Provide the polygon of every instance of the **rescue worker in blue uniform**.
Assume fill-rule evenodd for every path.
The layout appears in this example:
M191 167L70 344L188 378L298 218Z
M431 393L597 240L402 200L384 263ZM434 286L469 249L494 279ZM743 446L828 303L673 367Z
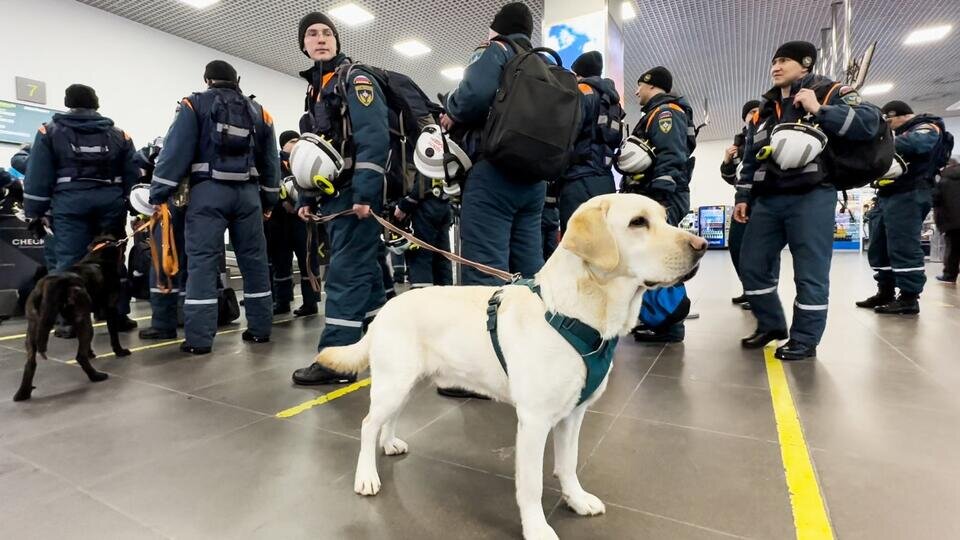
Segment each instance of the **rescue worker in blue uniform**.
M409 194L400 200L393 216L402 223L409 216L415 237L442 250L450 251L450 228L453 222L453 214L450 202L440 188L424 185L417 185L414 193ZM421 288L437 285L453 285L452 267L449 261L442 256L425 249L409 249L404 252L411 288ZM431 181L422 175L418 175L417 183L425 184Z
M307 269L306 224L296 216L296 202L285 193L274 208L270 218L265 225L268 253L272 277L274 300L274 315L290 313L294 295L293 270L292 260L295 255L300 273L301 306L292 312L296 317L318 314L319 293L315 292L311 286ZM292 174L289 167L290 154L299 137L297 131L287 130L279 136L281 173L281 178L286 178ZM322 226L318 226L316 235L311 238L311 254L309 262L314 275L319 275L320 263L318 252Z
M164 141L151 184L150 203L157 205L168 201L185 181L189 181L189 200L186 211L185 232L188 270L187 293L184 301L185 339L180 350L193 354L205 354L211 352L218 321L218 299L217 280L225 230L230 229L230 238L243 279L245 308L248 328L242 335L243 340L261 343L269 341L272 322L272 302L263 223L276 203L279 191L279 156L271 115L258 104L240 92L236 70L227 62L215 60L206 65L204 77L208 90L184 98Z
M353 209L356 214L336 218L326 224L330 248L330 260L325 278L325 323L318 348L348 345L359 341L365 328L385 302L383 279L377 260L382 245L381 228L371 214L383 211L385 174L390 152L389 111L383 94L375 78L360 68L347 72L347 65L352 61L341 52L341 43L336 27L326 15L315 12L304 16L299 25L298 48L314 62L314 66L300 74L308 83L305 113L300 122L301 132L311 132L331 139L346 163L344 172L336 179L338 193L315 200L301 193L299 215L306 220L317 208L324 216ZM336 373L314 363L293 373L293 382L303 385L330 384L355 381L356 375ZM348 135L344 141L345 126L350 126Z
M55 251L57 264L52 270L61 271L85 257L89 245L97 234L110 234L119 239L125 236L126 196L138 177L133 161L134 147L130 137L109 119L98 114L99 101L94 89L86 85L74 84L66 88L64 104L70 111L54 115L50 123L42 125L31 148L27 175L24 182L24 210L28 219L42 218L52 208L52 229L56 231ZM137 327L137 323L129 318L129 297L122 293L118 308L120 314L119 331L129 331ZM72 331L61 328L55 335L71 338ZM124 271L120 280L127 281Z
M904 159L908 166L901 176L894 179L882 179L877 182L879 210L874 218L868 257L878 285L878 292L870 298L855 304L859 307L870 308L881 314L919 314L919 297L926 281L923 252L920 235L923 221L931 210L935 180L942 163L935 163L943 137L943 119L932 115L914 113L910 106L902 101L891 101L881 109L894 132L896 153ZM894 293L899 289L899 297Z
M448 133L455 125L467 131L462 147L475 160L463 188L461 215L461 234L462 256L470 260L531 278L543 265L541 222L545 195L545 182L528 183L511 178L475 152L489 111L498 90L503 67L516 54L508 44L492 41L476 50L457 89L448 96L445 106L446 114L441 117L441 125ZM490 38L502 35L527 48L531 47L530 38L533 28L532 16L528 7L518 2L505 5L496 15L490 27ZM500 281L466 266L463 270L463 285L499 285Z
M724 157L720 167L721 178L732 187L737 185L737 170L743 158L748 127L752 118L759 109L760 104L759 100L751 100L743 104L741 118L744 122L744 127L734 138L733 144L725 150ZM732 262L739 280L740 278L740 258L743 236L748 225L735 220L731 220L729 232L728 245ZM750 309L749 299L742 294L731 299L732 304L740 304L744 309Z
M605 96L614 103L620 103L620 98L613 80L602 77L603 65L602 55L596 51L583 53L572 65L572 69L580 81L581 103L583 124L574 149L575 155L569 168L560 180L559 207L560 230L565 233L567 223L575 210L583 203L595 196L616 192L616 186L611 169L612 165L612 157L617 149L604 141L601 131L601 99Z
M622 181L621 191L642 194L658 202L666 209L667 221L676 227L689 212L690 206L689 185L694 164L691 155L696 145L694 130L692 108L685 98L670 93L673 86L673 76L666 68L659 66L651 69L640 76L635 94L642 105L642 117L634 129L633 135L648 140L655 150L655 158L648 171L637 177L625 176ZM685 326L682 320L663 329L651 330L638 327L633 333L637 341L655 343L682 342L685 336Z
M744 236L740 261L743 284L758 325L756 331L741 341L744 348L761 348L771 341L789 338L789 342L778 348L775 355L780 360L798 360L813 357L826 325L829 291L829 277L835 221L836 191L826 174L823 153L803 168L781 169L770 159L761 161L756 154L769 143L773 127L782 123L795 123L807 117L816 122L829 139L868 140L875 137L883 121L877 109L862 105L859 95L851 87L840 87L825 77L811 73L816 61L816 47L809 42L795 41L782 44L773 56L771 74L774 87L763 96L760 109L749 131L739 180L734 219L749 225ZM791 248L797 292L792 327L788 334L784 311L777 292L780 254L786 244Z
M168 198L166 202L170 213L169 225L172 229L179 266L179 271L167 284L165 276L158 276L156 272L157 265L151 264L148 277L151 312L151 326L140 331L139 338L148 340L175 339L184 299L186 295L187 272L187 260L184 247L185 211L182 199L175 193ZM158 137L154 142L138 151L134 158L140 173L139 184L151 184L157 161L162 148L162 138ZM160 248L163 242L161 224L157 223L150 232L154 243Z

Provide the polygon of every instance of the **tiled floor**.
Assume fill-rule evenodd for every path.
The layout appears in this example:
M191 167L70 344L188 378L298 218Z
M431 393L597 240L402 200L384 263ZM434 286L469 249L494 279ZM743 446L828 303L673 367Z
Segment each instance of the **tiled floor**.
M515 417L511 408L491 402L445 400L424 383L406 408L399 428L412 453L400 458L378 457L384 488L377 498L361 498L351 492L360 423L369 403L365 388L286 420L273 415L329 391L291 385L290 372L310 361L323 318L278 319L270 345L248 345L236 331L217 338L215 354L194 358L180 354L174 345L94 361L111 379L91 385L76 366L61 363L71 358L75 343L52 339L51 360L40 364L33 401L21 404L9 401L19 382L24 354L21 339L0 340L0 490L0 538L155 538L384 539L517 538L521 534L513 487ZM700 319L688 321L685 344L643 347L626 338L619 349L607 392L587 416L580 441L582 485L607 502L607 515L582 519L565 508L550 470L552 451L548 444L543 505L561 538L657 539L792 538L795 534L762 353L740 349L737 339L752 330L752 316L728 303L739 292L726 252L710 253L690 289ZM854 253L834 258L830 320L818 361L787 364L786 372L836 537L844 539L941 539L960 538L960 358L953 338L960 334L960 297L955 287L929 283L920 317L880 317L853 307L853 300L870 295L873 286L865 260ZM0 325L0 338L22 332L22 321ZM99 329L94 349L108 353L107 339ZM792 281L784 275L784 299L792 300ZM142 345L133 332L122 339L132 347Z

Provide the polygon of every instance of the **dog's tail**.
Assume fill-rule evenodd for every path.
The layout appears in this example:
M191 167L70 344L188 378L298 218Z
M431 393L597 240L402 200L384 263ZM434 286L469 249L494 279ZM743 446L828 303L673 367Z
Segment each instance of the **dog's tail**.
M359 342L348 346L328 347L324 349L317 355L315 361L319 364L338 373L347 374L355 374L367 368L369 364L369 357L370 335L368 332Z

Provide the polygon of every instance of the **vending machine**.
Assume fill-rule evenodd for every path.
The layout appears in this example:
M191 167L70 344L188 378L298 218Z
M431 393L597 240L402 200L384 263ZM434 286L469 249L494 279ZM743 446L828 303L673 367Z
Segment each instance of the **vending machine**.
M720 205L716 206L703 206L699 207L699 235L708 241L709 249L723 249L727 247L728 234L730 217L732 213L730 207Z

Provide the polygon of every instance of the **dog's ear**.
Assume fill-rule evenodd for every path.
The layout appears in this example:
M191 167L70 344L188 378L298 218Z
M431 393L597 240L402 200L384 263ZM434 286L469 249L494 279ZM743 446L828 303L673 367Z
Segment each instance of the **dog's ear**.
M613 271L620 263L620 254L616 241L607 224L606 217L609 206L609 201L603 201L593 205L582 207L570 220L562 241L563 247L574 253L587 262L605 271Z

